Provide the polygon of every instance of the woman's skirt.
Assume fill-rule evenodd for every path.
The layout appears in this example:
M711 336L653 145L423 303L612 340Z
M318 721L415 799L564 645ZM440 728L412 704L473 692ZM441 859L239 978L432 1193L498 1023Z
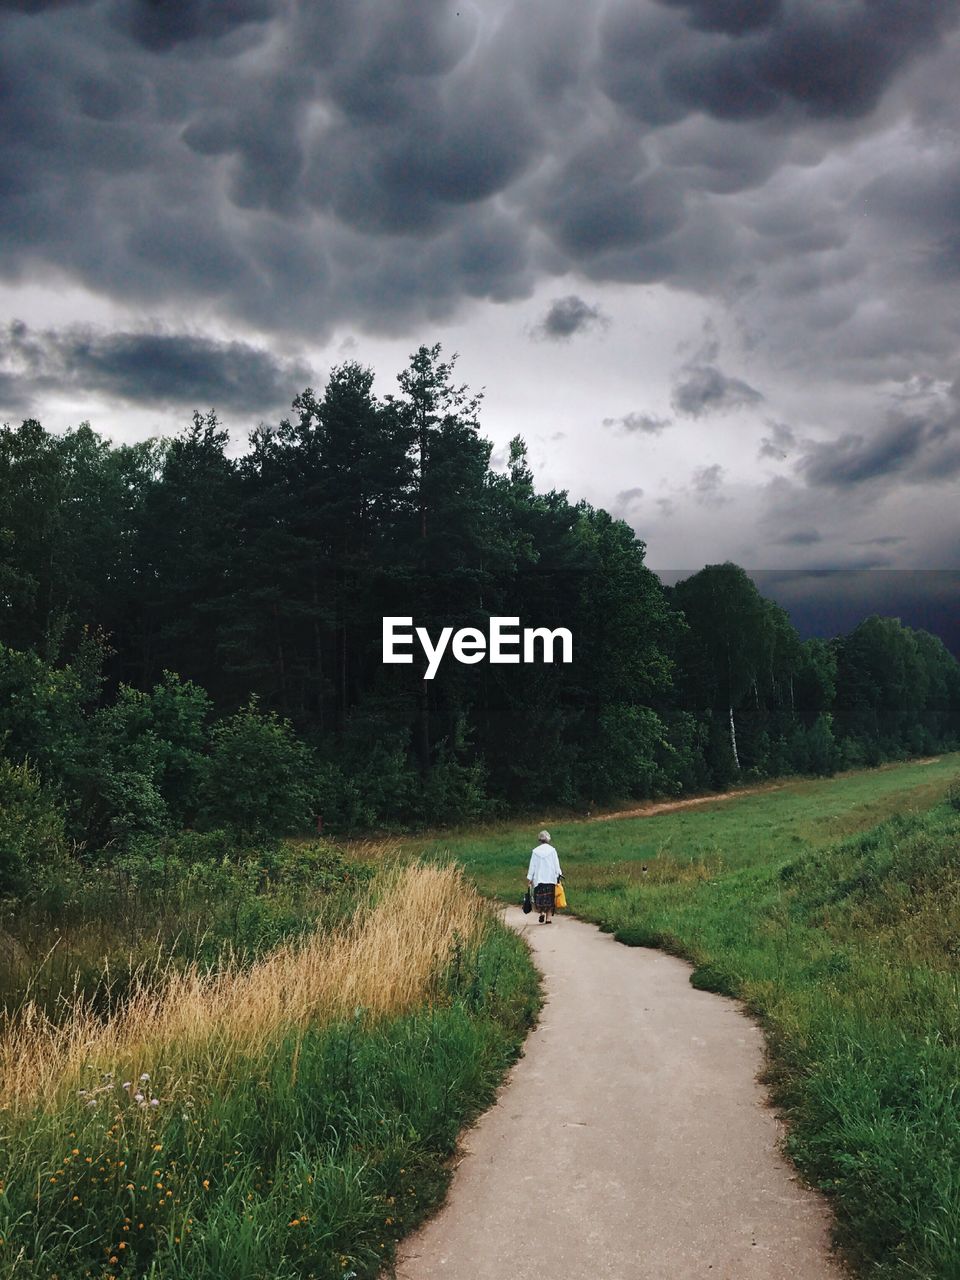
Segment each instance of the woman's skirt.
M535 886L534 891L534 907L538 912L542 913L548 910L554 910L555 906L555 895L556 885L553 883L540 883Z

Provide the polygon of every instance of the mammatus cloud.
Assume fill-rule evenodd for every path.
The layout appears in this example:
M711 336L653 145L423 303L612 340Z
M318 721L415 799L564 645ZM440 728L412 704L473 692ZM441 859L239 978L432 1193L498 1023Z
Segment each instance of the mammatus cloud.
M606 326L610 322L597 307L590 305L577 295L570 295L557 299L552 303L542 321L532 329L532 337L554 341L565 341L577 334Z
M42 392L73 390L79 395L97 394L112 399L152 406L216 407L258 413L286 407L296 394L315 379L310 368L300 361L280 359L265 350L240 341L222 342L192 334L155 332L108 332L80 326L58 330L37 331L16 320L0 333L0 410L28 411Z
M453 313L471 300L528 297L537 281L571 274L632 284L656 281L736 299L749 290L755 309L818 324L824 338L852 315L852 300L865 281L892 301L892 316L860 330L835 357L872 362L904 359L904 313L923 274L941 272L957 236L950 197L959 165L948 145L954 103L929 88L954 81L958 10L953 0L828 4L821 0L597 0L530 0L522 5L451 0L328 0L316 5L275 0L69 3L20 0L0 14L1 139L0 274L20 279L25 266L55 270L105 295L155 307L203 300L224 319L321 339L337 324L390 333ZM557 338L578 331L582 320L560 308L545 332ZM934 306L914 342L925 351L941 318ZM891 257L875 250L892 242L917 249ZM913 73L923 59L940 59L934 75ZM905 122L895 145L885 137L895 119Z
M546 346L599 330L605 308L618 316L604 355L629 331L620 318L636 300L634 339L642 344L676 300L722 309L750 352L749 373L708 342L679 369L672 393L692 439L706 424L722 451L720 416L745 409L783 416L790 428L767 423L759 456L791 472L786 489L760 489L754 501L787 503L784 531L822 530L829 549L844 522L831 514L841 491L845 519L896 488L960 475L960 447L948 398L958 370L960 130L960 9L955 0L564 0L403 0L241 0L228 4L205 0L7 0L0 20L0 286L56 282L103 300L106 313L135 316L84 340L43 319L28 333L34 356L6 345L0 389L9 406L56 391L228 405L266 413L308 374L286 353L351 333L419 341L456 316L469 322L474 303L504 304L557 295L539 325ZM614 432L641 435L666 455L677 434L640 410L605 424ZM698 485L660 500L662 513L711 499ZM240 335L239 351L199 332L208 317L216 332ZM643 404L637 388L621 377L617 403ZM147 350L143 330L168 335Z
M762 394L743 380L725 375L714 364L691 364L684 368L674 385L672 396L672 405L677 413L696 418L713 413L723 413L734 409L759 403L764 399Z
M641 412L632 412L617 418L609 417L602 419L602 426L609 428L618 429L627 434L658 435L671 425L671 420L654 415Z

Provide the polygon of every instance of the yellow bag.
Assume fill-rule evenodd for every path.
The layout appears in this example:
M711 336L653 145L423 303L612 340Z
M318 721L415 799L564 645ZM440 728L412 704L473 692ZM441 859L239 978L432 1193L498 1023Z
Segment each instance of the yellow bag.
M558 882L556 886L555 895L555 908L566 908L567 904L566 897L562 882Z

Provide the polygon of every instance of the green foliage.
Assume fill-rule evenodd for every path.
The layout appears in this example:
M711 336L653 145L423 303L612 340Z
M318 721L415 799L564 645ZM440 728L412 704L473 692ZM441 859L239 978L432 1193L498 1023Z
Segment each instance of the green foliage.
M868 618L847 637L801 642L786 616L734 563L713 564L667 591L645 564L646 545L626 523L558 491L537 492L522 438L511 440L505 473L490 469L491 445L480 434L481 397L456 381L456 361L435 344L413 351L392 395L376 396L372 369L350 361L333 370L321 395L308 388L295 398L291 419L255 428L242 458L228 456L228 434L213 414L199 414L177 439L114 448L85 426L57 436L33 421L0 430L0 646L0 737L11 760L29 759L65 801L69 834L89 846L117 849L198 820L262 826L274 811L285 828L320 812L328 829L352 830L469 820L491 812L561 805L581 809L625 799L735 786L793 772L821 774L960 746L960 665L936 638L889 619ZM384 615L411 616L434 635L441 626L486 628L491 615L573 633L575 653L571 665L461 665L449 658L428 683L419 664L384 668L379 643ZM295 768L289 794L243 814L244 770L227 782L222 761L208 767L209 722L248 706L251 695L317 752L308 798Z
M478 821L484 814L488 806L485 787L485 771L481 763L461 764L453 759L441 759L430 772L424 785L421 802L421 818L447 824Z
M112 843L124 849L138 834L157 835L192 817L203 767L209 701L201 689L168 672L149 694L121 685L114 701L95 710L85 727L83 755L67 778L78 791L78 823L86 839L99 848Z
M32 651L17 651L0 645L0 742L9 758L19 761L30 760L48 786L63 786L73 774L82 753L86 727L84 686L73 667L57 668Z
M41 787L38 777L28 764L16 765L0 755L0 893L23 888L30 872L39 865L59 861L63 846L63 816Z
M200 788L200 806L206 824L231 828L239 838L269 834L280 835L301 830L308 824L316 802L315 766L308 748L298 740L289 722L281 719L275 712L261 713L255 697L240 712L213 727L211 750Z

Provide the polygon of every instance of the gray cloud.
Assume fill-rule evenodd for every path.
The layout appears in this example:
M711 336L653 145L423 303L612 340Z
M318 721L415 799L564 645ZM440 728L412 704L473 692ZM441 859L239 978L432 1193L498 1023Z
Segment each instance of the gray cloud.
M791 546L805 546L812 545L822 542L822 534L814 529L799 529L772 539L776 545Z
M577 295L570 295L553 300L542 321L533 328L532 335L537 338L554 341L565 341L577 334L604 327L608 324L608 320L598 308L587 303Z
M764 399L762 394L743 380L725 375L713 364L696 363L685 366L674 385L672 396L672 404L677 413L696 418L712 413L723 412L758 403Z
M201 298L225 317L320 338L338 322L387 332L454 313L465 300L526 297L544 272L579 271L598 280L663 281L703 291L738 289L751 277L780 297L875 269L845 248L850 227L907 230L925 244L910 268L918 273L955 244L949 177L922 174L923 158L865 173L861 191L833 192L826 170L799 208L783 182L801 181L855 122L865 137L885 123L875 110L921 58L945 51L958 13L951 0L835 5L816 0L661 0L604 0L594 8L536 0L512 8L492 0L464 9L447 0L327 0L321 5L291 5L278 0L192 1L172 6L129 0L72 5L22 1L0 13L0 175L0 273L19 279L25 265L52 267L100 292L152 306ZM875 334L873 357L897 350L902 324ZM946 110L916 86L916 119ZM562 337L577 318L560 312L545 332ZM749 190L750 205L729 201Z
M610 96L647 123L662 123L695 108L722 119L750 120L798 109L812 118L860 118L875 107L891 78L917 53L934 45L957 19L951 0L925 0L909 6L886 0L870 5L727 3L722 0L695 0L691 3L667 1L667 10L686 10L687 22L676 12L659 16L647 6L629 3L614 6L606 24L604 48ZM637 63L644 44L654 43L656 75L645 74Z
M221 342L191 334L156 332L106 332L80 326L57 331L36 331L16 320L0 333L0 402L8 410L27 411L44 391L73 389L78 395L97 394L111 399L154 406L216 407L260 413L288 406L294 395L313 380L312 370L300 361L279 359L266 350L241 342Z
M790 516L767 530L837 529L831 511L842 491L845 518L876 491L960 476L960 438L943 389L957 380L960 165L956 151L960 62L956 0L600 0L593 6L565 0L481 0L462 8L450 0L327 0L317 5L281 0L189 0L173 6L138 0L21 0L0 5L0 282L75 284L137 316L165 317L168 327L130 319L117 334L47 327L3 338L0 396L12 408L57 392L150 403L218 405L268 413L310 376L284 353L343 332L424 337L480 300L498 303L561 293L533 332L555 342L598 330L605 319L591 292L605 283L667 286L638 298L638 310L681 292L715 300L751 351L750 382L730 375L715 343L707 342L676 374L673 409L693 421L763 404L797 426L767 422L758 456L792 466L794 483L760 498L786 502ZM668 421L639 410L603 423L614 432L657 437ZM722 502L722 473L706 466L692 484L694 502ZM221 343L200 334L204 316L258 342ZM875 411L901 388L897 418ZM681 505L660 498L664 517Z
M639 487L634 487L619 492L616 496L616 507L622 510L632 505L644 496L644 489Z
M232 0L228 5L216 0L180 0L175 4L159 4L144 0L115 0L109 7L110 21L120 30L129 35L145 48L154 51L164 51L190 41L220 39L251 23L262 23L275 16L279 6L272 0Z
M847 433L834 440L810 445L798 464L798 470L810 486L836 489L850 489L898 478L917 483L951 480L960 473L960 431L955 421L913 417L890 421L869 436L858 433Z
M719 506L730 500L721 492L724 481L724 468L719 464L711 464L694 471L691 482L696 501L701 505L710 506Z
M631 412L618 418L608 417L603 419L601 424L605 427L620 430L627 434L659 435L671 425L671 420L642 412Z
M768 424L770 431L770 435L762 438L758 454L759 458L770 458L776 460L784 460L796 445L796 438L792 429L785 424L774 422Z

